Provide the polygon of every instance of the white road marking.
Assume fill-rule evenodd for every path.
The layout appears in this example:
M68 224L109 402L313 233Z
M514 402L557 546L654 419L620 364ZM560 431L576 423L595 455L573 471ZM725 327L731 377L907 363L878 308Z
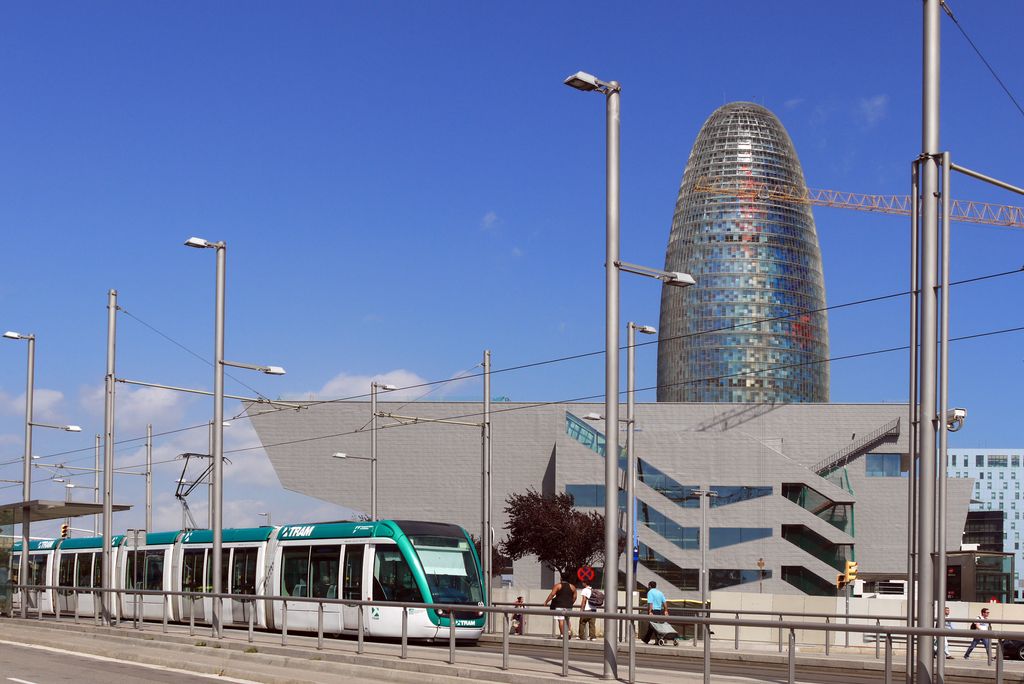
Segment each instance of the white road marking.
M65 657L72 656L103 662L117 663L125 665L172 673L179 674L237 684L260 684L255 681L196 672L163 666L124 660L74 651L69 651L65 648L60 648L0 640L0 644L60 654ZM23 684L37 684L26 680L8 677L7 680Z

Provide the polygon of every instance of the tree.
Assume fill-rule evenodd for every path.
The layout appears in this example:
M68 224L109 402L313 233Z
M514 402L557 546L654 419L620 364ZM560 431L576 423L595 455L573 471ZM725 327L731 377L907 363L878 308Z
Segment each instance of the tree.
M515 560L531 555L537 556L540 562L559 572L562 578L574 578L577 568L603 559L604 543L604 516L594 511L585 512L574 507L574 498L566 492L543 496L532 488L521 494L510 494L506 500L505 512L508 518L505 528L508 532L507 539L499 545L500 552Z

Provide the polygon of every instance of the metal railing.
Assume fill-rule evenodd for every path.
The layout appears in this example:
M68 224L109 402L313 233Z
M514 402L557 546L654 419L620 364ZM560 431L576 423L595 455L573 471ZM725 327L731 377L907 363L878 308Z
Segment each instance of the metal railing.
M959 629L943 629L880 624L882 619L905 620L902 616L807 613L799 617L824 618L824 623L784 620L786 614L775 611L733 611L709 609L694 611L706 613L709 617L614 613L529 607L512 604L487 606L477 605L341 599L331 598L132 589L41 585L15 585L24 601L30 591L35 597L36 619L42 620L43 611L40 593L44 591L64 592L75 596L75 623L80 623L78 594L114 594L116 609L127 597L131 597L133 627L142 631L145 621L139 606L144 596L162 597L162 630L167 633L169 598L180 597L189 600L189 635L195 636L195 601L205 599L230 599L250 604L248 615L248 642L253 643L255 629L254 618L258 602L282 603L281 646L288 646L288 604L317 604L317 649L322 651L324 642L324 605L359 607L356 632L357 654L363 654L366 631L363 607L402 609L401 659L408 658L408 617L410 609L432 609L448 613L448 664L455 664L457 649L457 612L472 612L502 616L502 637L501 670L510 670L510 623L512 614L550 618L554 613L567 619L584 617L613 622L620 626L627 622L643 624L655 621L673 625L718 626L735 628L734 649L739 649L739 628L767 628L779 630L779 653L787 651L788 682L795 683L797 671L797 633L823 631L826 656L832 633L876 635L876 657L881 659L881 644L884 643L884 683L892 684L894 672L893 663L894 637L913 637L925 635L935 637L973 639L979 636L979 630ZM1004 684L1003 640L1024 640L1024 631L991 631L984 634L995 646L995 683ZM636 678L636 639L629 639L624 646L628 657L628 672L626 681L632 684ZM561 638L561 675L568 676L570 663L569 632L567 628ZM704 639L703 644L703 670L705 682L709 680L712 670L712 639ZM847 618L875 620L874 624L861 625L839 623L831 620ZM111 624L119 625L123 617L115 610ZM60 606L53 606L55 619L61 620ZM1008 621L990 620L994 624L1013 624ZM715 617L714 613L723 613L734 617ZM763 617L756 620L742 615ZM100 619L96 609L94 620ZM439 633L446 625L438 625Z

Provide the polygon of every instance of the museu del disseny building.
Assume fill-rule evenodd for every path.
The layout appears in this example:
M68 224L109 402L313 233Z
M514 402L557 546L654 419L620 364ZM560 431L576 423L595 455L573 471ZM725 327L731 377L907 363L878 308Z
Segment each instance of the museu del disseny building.
M788 134L771 111L751 103L731 103L716 110L700 130L684 173L666 251L666 270L692 273L698 284L686 289L663 287L658 356L658 402L637 404L635 447L638 464L639 583L657 580L677 597L697 590L700 547L706 545L711 589L834 596L836 575L849 559L859 562L861 577L906 577L908 430L905 404L830 404L829 399L828 338L822 259L809 206L761 197L756 189L765 183L805 189L802 169ZM503 539L505 497L533 488L544 493L570 492L580 507L604 508L604 435L583 417L604 407L592 404L499 403L492 412L493 520L497 540ZM461 426L422 422L378 431L378 515L383 518L415 518L457 523L481 537L481 460L479 431ZM284 488L356 509L369 510L370 464L364 460L331 458L335 452L369 456L368 402L315 403L301 411L280 411L256 404L248 411ZM948 491L947 547L958 549L970 498L971 481L951 479ZM480 403L431 402L414 404L418 418L441 419L481 414ZM514 563L514 583L523 588L550 586L552 575L532 558ZM711 489L707 540L701 540L698 489ZM390 404L380 401L378 411L388 413Z

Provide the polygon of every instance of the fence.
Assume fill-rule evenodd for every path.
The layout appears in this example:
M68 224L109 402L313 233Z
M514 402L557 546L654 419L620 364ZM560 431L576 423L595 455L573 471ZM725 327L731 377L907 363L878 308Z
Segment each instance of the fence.
M671 623L673 627L690 624L708 630L715 626L734 628L734 650L739 648L741 628L778 629L779 652L787 651L788 683L794 684L796 680L797 632L824 632L825 654L829 653L830 636L834 633L855 633L875 635L875 658L881 658L884 643L884 683L893 683L893 655L895 639L922 636L968 639L978 636L978 631L965 629L942 629L881 624L881 619L906 620L900 616L805 614L798 617L823 618L824 622L787 621L782 613L765 611L726 611L704 610L708 617L612 613L558 609L558 613L566 618L588 617L616 623L618 632L625 635L628 673L626 681L633 684L636 674L636 650L635 625L654 621ZM129 589L104 589L96 587L68 587L48 585L15 585L25 602L30 591L35 596L36 618L42 620L43 612L39 594L44 591L64 592L75 596L74 621L80 623L78 594L113 594L116 609L127 595L132 597L133 614L131 618L135 629L143 629L145 622L140 616L140 601L143 596L158 596L163 598L162 630L166 633L168 625L168 597L182 597L190 601L189 634L195 636L195 601L203 599L229 599L252 604L248 614L248 642L254 639L254 617L257 602L282 603L281 646L288 645L288 604L317 604L317 650L324 650L324 605L358 607L357 653L364 653L365 627L362 607L402 608L401 659L408 658L408 618L410 609L431 609L449 613L448 664L456 664L457 628L455 612L469 610L499 617L503 624L501 670L510 670L510 631L512 614L550 618L552 610L518 605L471 606L456 604L357 600L308 597ZM995 644L995 683L1004 684L1003 640L1024 640L1024 632L992 630L985 635ZM570 663L569 630L564 631L561 647L561 675L568 677ZM706 637L703 641L703 670L705 682L710 682L712 641ZM846 624L832 621L839 618L876 620L874 625ZM107 619L115 626L120 624L122 617L117 609ZM62 620L60 606L54 606L54 619ZM727 612L735 617L714 617L715 612ZM95 610L93 620L100 621L99 610ZM217 628L213 626L213 637L220 638ZM752 619L743 615L756 615L763 619Z

